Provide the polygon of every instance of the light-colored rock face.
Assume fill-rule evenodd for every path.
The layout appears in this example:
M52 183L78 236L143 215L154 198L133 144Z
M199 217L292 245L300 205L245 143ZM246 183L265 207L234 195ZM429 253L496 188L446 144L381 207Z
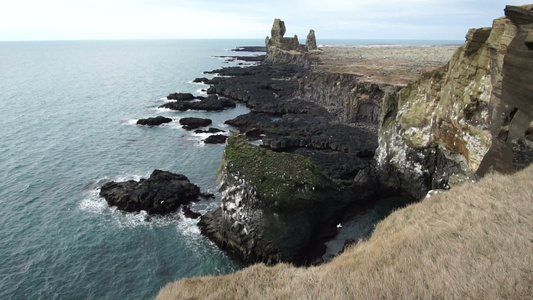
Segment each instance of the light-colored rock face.
M481 176L490 169L507 172L514 170L513 161L512 139L523 139L531 123L533 112L533 51L529 50L527 40L531 32L533 17L532 11L507 6L506 11L510 17L495 19L492 28L473 29L468 32L466 43L459 48L446 66L432 72L424 74L420 80L410 84L396 94L386 97L383 106L378 150L376 157L379 166L384 169L392 167L405 176L415 178L423 172L428 172L419 166L421 160L412 158L431 148L439 149L447 158L459 164L463 174L477 173Z

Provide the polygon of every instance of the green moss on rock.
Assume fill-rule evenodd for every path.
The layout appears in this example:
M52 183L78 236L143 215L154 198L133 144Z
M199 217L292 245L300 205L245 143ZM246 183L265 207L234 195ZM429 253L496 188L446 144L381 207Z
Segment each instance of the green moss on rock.
M246 183L247 187L252 187L256 196L264 206L277 210L295 210L319 203L322 199L321 192L335 188L335 184L321 172L315 164L306 157L294 154L276 152L248 143L244 135L232 134L228 139L220 171L226 176L234 176Z

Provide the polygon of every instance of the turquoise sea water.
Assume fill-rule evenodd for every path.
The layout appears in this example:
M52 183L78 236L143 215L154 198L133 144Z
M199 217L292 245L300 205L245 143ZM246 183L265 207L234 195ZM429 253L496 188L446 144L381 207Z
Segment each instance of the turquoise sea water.
M205 145L200 141L206 137L182 130L177 123L178 118L192 116L212 118L215 127L228 129L223 122L247 111L244 106L217 113L193 112L174 112L157 108L171 92L190 92L199 94L204 85L190 83L194 78L206 76L202 72L228 65L214 56L233 55L226 50L239 46L262 45L263 40L147 40L143 41L66 41L44 42L0 42L0 299L148 299L154 297L162 286L178 278L232 272L241 268L200 234L195 221L183 218L180 213L167 217L148 218L143 214L123 213L109 207L98 195L98 188L105 180L122 180L146 177L156 168L184 174L205 191L216 192L215 176L223 149L223 145ZM146 128L135 125L136 119L159 115L170 117L176 121L162 127ZM194 208L203 212L215 208L219 199L195 204ZM367 44L373 42L349 40L336 44Z

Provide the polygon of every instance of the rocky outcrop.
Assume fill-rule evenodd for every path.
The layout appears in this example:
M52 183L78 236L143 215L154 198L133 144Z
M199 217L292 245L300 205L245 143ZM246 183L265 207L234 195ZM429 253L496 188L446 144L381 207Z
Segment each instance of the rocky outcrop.
M288 38L284 37L286 30L285 23L279 19L275 19L271 31L271 37L267 36L265 41L267 53L265 61L266 63L275 65L284 64L289 64L305 68L309 68L311 65L311 58L306 54L310 45L312 49L316 49L316 38L314 34L314 30L311 30L307 39L306 45L301 45L296 34L293 38Z
M530 6L517 7L507 6L505 18L496 19L492 28L473 29L468 32L466 43L459 48L446 66L422 76L420 80L409 85L397 93L386 95L382 108L379 142L376 158L384 182L399 187L418 197L431 189L446 188L490 171L511 172L518 166L513 161L514 142L518 140L531 152L531 141L526 138L531 126L533 107L531 97L533 52L529 50L527 40L532 32L533 15Z
M204 127L209 125L213 123L211 119L202 118L188 117L187 118L183 118L179 120L180 125L184 125L182 127L187 130L192 130L196 129L200 127Z
M167 99L170 100L183 101L187 101L194 100L195 98L193 94L189 93L172 93L167 96Z
M228 137L229 136L218 134L214 135L211 135L203 141L206 144L221 144L225 143Z
M315 164L303 156L287 153L279 153L249 144L243 135L232 134L228 140L217 179L222 196L220 208L203 216L199 224L202 232L220 246L244 261L250 263L261 261L266 263L289 262L304 264L321 255L320 238L325 229L334 227L342 210L354 197L353 192L335 183L322 173ZM364 192L356 197L362 201Z
M172 122L172 119L161 116L156 116L158 117L152 117L144 119L139 119L136 124L138 125L149 126L157 126L166 123Z
M106 199L109 205L128 212L137 212L143 210L150 214L166 214L174 212L183 204L187 204L193 201L197 201L200 194L200 188L189 181L187 177L180 174L176 174L166 171L154 170L148 179L142 179L139 181L130 180L125 182L108 182L101 187L100 196Z
M182 94L181 93L168 95L170 97L179 99L178 100L166 103L160 106L162 108L167 108L173 110L183 111L190 110L215 111L221 111L228 108L232 108L236 107L235 102L229 99L223 98L219 98L215 95L211 95L208 97L193 97L191 100L188 95L192 94ZM186 96L179 96L184 95Z
M306 41L306 45L307 51L317 50L318 49L316 41L315 31L312 29L311 29L307 37Z
M266 37L265 43L267 47L267 52L269 47L276 47L288 51L294 50L299 51L303 49L299 43L297 35L292 38L288 38L284 36L286 32L285 22L279 19L275 19L271 31L271 37Z
M444 189L478 178L489 170L508 171L527 166L533 159L531 114L531 54L531 6L516 7L508 6L506 10L507 17L495 20L493 27L471 30L467 35L467 42L456 51L452 59L445 66L424 74L416 83L373 81L370 75L363 81L358 73L316 72L316 55L299 50L286 50L270 41L284 41L285 25L275 21L272 39L267 39L267 63L260 66L219 70L215 72L232 78L213 77L209 92L245 102L252 112L226 122L249 138L262 140L262 148L247 144L244 136L233 136L229 138L219 174L220 188L223 194L221 207L203 217L200 223L204 234L245 262L279 262L308 263L318 256L309 248L320 249L320 239L346 205L359 203L392 192L406 194L421 200L431 189ZM379 65L386 65L388 61L381 59Z

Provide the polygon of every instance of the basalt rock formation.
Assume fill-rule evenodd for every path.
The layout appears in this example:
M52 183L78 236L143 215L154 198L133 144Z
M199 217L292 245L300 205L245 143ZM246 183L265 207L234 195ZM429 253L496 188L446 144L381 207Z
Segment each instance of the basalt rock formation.
M252 112L227 121L248 138L261 140L262 148L246 144L244 136L233 136L228 141L219 175L223 195L221 207L203 217L201 222L202 232L218 244L246 262L264 261L270 263L281 261L308 263L319 255L308 249L320 249L320 239L347 205L356 205L390 192L405 194L420 200L432 189L448 189L452 186L476 179L490 170L509 172L525 167L533 161L533 104L531 100L533 80L533 5L506 7L506 17L495 20L492 28L469 30L466 43L460 47L446 65L422 75L420 79L407 85L360 79L361 75L330 72L317 72L315 66L320 63L320 51L308 52L294 46L294 40L284 40L285 24L277 19L273 25L272 38L267 38L267 58L264 64L247 68L227 68L214 72L232 77L216 77L210 80L209 92L244 102ZM312 186L321 186L318 190L308 190ZM316 185L308 183L320 177Z
M176 174L166 171L154 170L148 179L142 179L139 181L130 180L125 182L108 182L101 187L100 196L106 199L109 205L128 212L137 212L143 210L150 214L166 214L174 212L183 204L187 204L193 201L197 201L200 194L200 188L189 181L187 177L180 174Z
M307 37L306 42L306 46L308 51L316 50L318 49L316 41L315 31L312 29L311 29Z
M187 130L193 130L198 128L207 126L213 123L211 119L201 118L190 117L186 117L179 120L180 125L183 125L183 128Z
M300 44L296 35L292 38L284 37L286 30L285 23L279 19L275 19L271 31L271 37L266 37L265 42L267 53L265 61L266 63L275 65L286 64L296 65L302 67L307 68L310 66L311 60L307 54L308 50L312 50L316 49L316 39L313 29L309 34L305 45Z
M492 28L473 29L468 32L466 43L458 49L448 64L437 70L423 75L421 79L409 85L397 93L387 95L383 101L380 127L379 146L376 157L383 181L392 186L399 187L420 198L430 189L446 189L452 185L484 175L488 171L511 172L532 162L533 101L531 97L533 90L533 52L528 45L533 33L533 4L521 7L506 6L506 17L495 19Z
M298 264L310 263L316 257L321 255L320 240L325 228L334 228L341 208L354 199L353 190L336 183L323 174L313 162L303 156L286 153L280 153L249 144L243 135L232 134L228 140L217 180L222 194L221 207L203 216L199 224L203 234L209 237L220 246L247 263L264 262L268 263L291 262ZM357 198L362 199L362 193Z
M170 102L166 103L160 106L162 108L167 108L173 110L183 111L190 110L217 111L221 111L228 108L232 108L236 106L235 102L229 99L225 98L219 98L215 95L211 95L207 97L196 97L191 94L185 93L176 93L168 96L168 100L177 100Z
M158 117L152 117L144 119L139 119L136 124L138 125L149 126L157 126L166 123L172 122L172 119L161 116L156 116Z
M268 48L273 47L277 47L281 49L289 51L291 50L295 50L299 51L303 49L299 43L297 35L291 38L284 37L286 30L285 23L279 19L275 19L273 26L271 30L271 38L267 37L265 41L267 48L268 53Z

